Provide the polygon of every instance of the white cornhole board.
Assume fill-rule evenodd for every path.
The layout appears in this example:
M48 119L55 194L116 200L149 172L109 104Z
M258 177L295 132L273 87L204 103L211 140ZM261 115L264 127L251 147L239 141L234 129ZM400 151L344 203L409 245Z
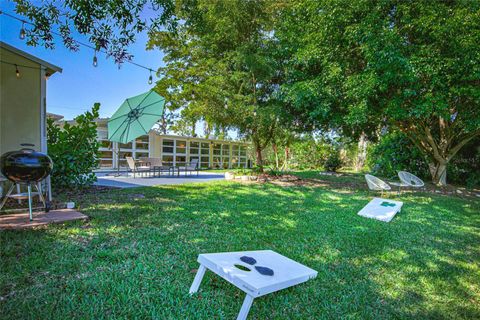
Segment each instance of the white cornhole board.
M369 218L371 218L386 222L390 222L397 213L400 212L403 205L403 202L386 199L380 198L375 198L369 202L363 209L358 212L358 215ZM394 204L394 206L383 206L382 203Z
M190 289L190 294L197 292L206 269L208 269L245 292L246 296L236 320L242 320L246 319L254 298L258 297L296 285L307 281L317 276L317 271L312 269L270 250L263 250L259 251L251 251L199 254L197 261L201 264ZM274 272L274 276L262 275L256 270L255 266L261 266L271 268ZM243 256L253 257L257 262L253 266L245 263L239 259ZM251 270L247 271L236 268L235 264L243 266Z

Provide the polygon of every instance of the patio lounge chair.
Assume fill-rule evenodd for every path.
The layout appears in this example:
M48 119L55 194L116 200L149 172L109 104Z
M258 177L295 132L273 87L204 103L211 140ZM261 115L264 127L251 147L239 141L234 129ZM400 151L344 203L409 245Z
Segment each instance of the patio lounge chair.
M125 157L129 168L133 173L134 174L134 178L136 177L136 173L143 173L150 172L150 165L141 164L143 163L141 162L136 161L131 157Z
M377 191L381 191L383 195L384 190L385 191L390 191L391 189L390 185L382 180L372 175L366 173L365 178L368 186L370 190Z
M421 188L425 186L424 182L421 179L414 175L408 172L404 171L399 171L398 174L399 178L404 185L410 187L417 188Z
M179 172L185 171L185 175L188 173L186 172L191 172L196 171L198 177L199 171L199 167L198 162L199 162L198 158L194 158L196 159L191 159L190 163L187 165L183 167L179 167Z
M152 169L153 173L154 177L157 171L160 176L162 172L170 172L171 168L171 166L164 165L161 159L162 158L148 157L140 157L139 160L150 165L151 171Z

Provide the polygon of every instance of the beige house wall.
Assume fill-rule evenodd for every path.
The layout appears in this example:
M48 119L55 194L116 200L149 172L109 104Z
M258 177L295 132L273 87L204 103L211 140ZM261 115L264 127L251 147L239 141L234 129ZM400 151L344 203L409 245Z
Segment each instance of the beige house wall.
M41 151L42 147L41 135L43 127L41 118L42 112L42 91L44 84L42 86L42 71L39 64L16 54L4 48L0 48L0 60L19 65L20 76L18 79L15 74L15 66L4 63L0 63L0 154L21 148L20 143L31 143L35 145L35 149ZM22 66L28 66L33 68L27 68Z

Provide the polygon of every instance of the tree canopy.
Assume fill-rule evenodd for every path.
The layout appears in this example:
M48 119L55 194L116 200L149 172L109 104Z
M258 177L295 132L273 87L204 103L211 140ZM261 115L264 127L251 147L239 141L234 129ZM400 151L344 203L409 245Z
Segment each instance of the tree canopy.
M15 0L16 4L15 12L26 17L33 23L32 27L25 28L25 34L28 44L34 46L40 45L49 48L55 48L55 34L59 34L64 46L76 52L80 47L71 34L74 30L83 35L87 36L92 46L100 50L105 50L109 56L113 57L116 63L122 63L133 58L127 47L134 42L137 34L145 30L153 31L164 28L174 29L177 21L172 15L174 10L174 0L148 0L127 1L105 0L85 0L47 1ZM141 13L148 9L155 11L156 15L150 19L144 18Z
M161 48L165 53L164 61L167 65L158 71L165 76L157 84L157 90L166 97L174 109L181 109L184 119L189 119L193 124L200 119L224 128L236 128L242 134L252 139L257 150L257 164L262 167L261 151L272 138L277 124L275 108L278 108L279 101L275 97L275 93L278 88L276 62L272 55L272 31L274 15L269 1L217 1L199 0L188 6L182 7L174 13L182 22L175 31L159 31L151 35L150 46Z
M36 26L27 33L29 44L53 45L52 26L58 23L65 46L75 49L70 37L72 28L89 36L92 43L107 50L119 63L130 58L127 49L137 33L148 27L150 36L149 47L164 50L166 65L158 71L163 77L155 88L168 99L170 110L181 110L182 118L176 125L183 132L200 120L221 131L234 128L253 141L256 148L258 165L262 165L261 152L268 143L274 143L279 132L309 132L314 128L325 131L333 131L348 137L378 137L381 129L389 127L401 130L428 159L433 182L445 185L447 165L463 147L480 136L480 1L414 1L392 0L375 1L313 0L293 0L282 2L271 0L238 0L224 1L190 0L85 1L45 2L36 6L32 1L17 0L17 11L33 20ZM142 10L151 6L159 13L148 24L141 16Z
M447 164L466 143L480 134L480 2L469 1L451 2L429 1L356 1L350 2L331 0L326 1L294 1L283 11L277 34L286 53L287 61L287 79L282 85L282 95L287 109L303 123L313 123L326 128L334 128L346 135L357 135L364 131L371 135L382 126L394 126L402 130L429 159L431 172L434 182L444 184Z

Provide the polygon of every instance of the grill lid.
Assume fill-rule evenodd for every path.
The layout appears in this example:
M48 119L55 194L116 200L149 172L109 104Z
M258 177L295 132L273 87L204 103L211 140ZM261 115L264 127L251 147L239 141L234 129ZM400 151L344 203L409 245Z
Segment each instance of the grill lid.
M20 145L26 148L16 151L11 151L3 154L0 158L0 169L3 175L12 182L38 182L46 178L50 173L53 168L53 163L50 157L43 153L32 150L33 144L22 144Z

